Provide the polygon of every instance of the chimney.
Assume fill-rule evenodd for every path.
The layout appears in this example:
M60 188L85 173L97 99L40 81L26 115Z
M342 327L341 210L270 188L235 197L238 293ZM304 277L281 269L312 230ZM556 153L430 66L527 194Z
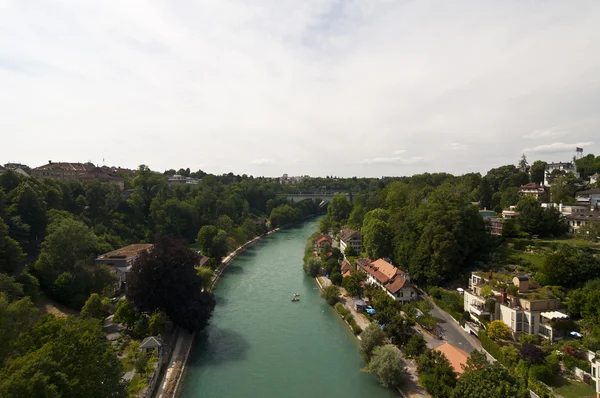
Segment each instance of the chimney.
M506 305L507 301L507 295L506 288L503 288L502 293L501 299L501 303L504 305Z
M50 164L52 164L52 161L50 160L47 162Z

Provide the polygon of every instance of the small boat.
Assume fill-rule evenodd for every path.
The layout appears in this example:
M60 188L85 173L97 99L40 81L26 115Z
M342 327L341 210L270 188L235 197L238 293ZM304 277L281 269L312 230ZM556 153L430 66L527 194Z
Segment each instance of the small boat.
M291 299L292 302L296 302L300 300L299 298L295 297Z
M301 295L297 293L294 293L293 297L294 295L294 297L298 297Z

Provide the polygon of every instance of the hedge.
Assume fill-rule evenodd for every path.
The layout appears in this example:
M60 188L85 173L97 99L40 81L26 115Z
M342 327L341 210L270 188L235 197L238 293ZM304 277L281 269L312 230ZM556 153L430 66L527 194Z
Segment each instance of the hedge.
M541 398L554 398L554 396L550 390L542 384L536 380L532 378L529 378L528 383L528 388L536 394Z
M502 364L506 366L506 361L499 345L495 341L488 337L486 332L483 330L478 331L478 336L483 348L491 355Z

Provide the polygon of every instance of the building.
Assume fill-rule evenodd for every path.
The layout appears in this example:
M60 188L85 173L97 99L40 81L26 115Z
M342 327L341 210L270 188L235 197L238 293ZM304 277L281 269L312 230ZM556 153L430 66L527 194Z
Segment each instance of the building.
M582 191L576 193L576 199L579 205L591 206L593 208L600 209L600 188L596 188L588 190Z
M555 177L563 176L568 174L572 174L579 178L575 162L559 162L557 163L548 163L546 166L544 176L544 181L543 186L550 187Z
M82 174L78 178L78 180L83 183L88 182L98 182L104 184L110 184L118 186L122 191L124 188L124 178L117 174L110 174L103 170L105 169L98 167L96 167Z
M470 355L461 349L454 346L446 342L441 345L435 348L434 351L438 351L445 355L454 371L457 373L458 377L464 373L463 365L466 365L468 358L469 360Z
M409 274L399 269L381 258L367 264L357 261L359 268L367 274L367 282L376 285L386 292L389 296L402 303L413 301L418 298L418 293L415 287L411 284Z
M596 184L600 178L600 174L598 173L595 174L591 176L589 181L590 185Z
M189 185L197 185L202 180L189 177L182 176L177 174L174 175L168 178L168 185L172 187L176 186Z
M464 291L464 310L470 313L473 318L486 321L501 320L507 325L516 339L523 334L534 334L553 341L564 339L566 332L561 328L556 328L556 324L568 319L568 315L558 311L561 307L560 300L554 297L550 290L539 286L532 281L525 275L495 274L491 272L487 275L482 272L473 272L469 281L469 289Z
M548 188L542 185L537 184L532 182L527 184L520 187L519 192L521 196L530 196L536 199L541 202L546 202L548 199Z
M349 229L341 230L339 236L339 244L341 252L345 254L346 247L350 246L354 254L360 254L362 250L362 236L360 231Z
M79 181L79 177L94 169L96 167L91 163L85 163L53 162L50 160L48 164L32 169L31 173L33 177L41 179L48 177L60 180L72 180Z
M483 210L479 210L479 213L485 221L487 230L493 235L502 235L503 223L501 218L496 216L494 211L485 209Z
M4 165L5 172L9 170L14 172L15 173L24 177L29 177L30 175L28 171L31 169L27 166L19 163L8 163Z
M143 339L140 345L140 348L142 352L149 352L155 350L159 353L162 347L162 339L158 336L150 336Z
M590 359L591 365L591 377L594 382L594 386L596 391L597 398L600 398L600 356L596 354L595 354L591 360Z
M327 247L331 247L332 245L332 239L330 236L326 235L320 235L317 240L317 245L319 249L323 249Z
M4 167L0 165L0 174L1 174L6 171L6 167L5 169Z
M120 292L126 289L127 273L130 272L132 264L142 252L151 250L153 246L152 244L133 244L99 256L95 261L95 265L105 265L109 266L112 272L116 273L119 279L115 284L115 292Z
M510 206L510 208L502 211L502 218L505 219L514 219L518 217L518 213L515 209L515 206Z
M203 267L208 265L209 258L206 256L201 256L199 260L198 267Z
M600 223L600 210L593 211L588 210L584 211L579 211L569 215L565 216L571 233L575 233L582 227L590 223L596 224Z

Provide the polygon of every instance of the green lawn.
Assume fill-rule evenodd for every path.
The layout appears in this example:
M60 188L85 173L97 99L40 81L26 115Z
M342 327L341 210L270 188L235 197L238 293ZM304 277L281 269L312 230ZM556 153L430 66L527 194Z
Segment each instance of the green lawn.
M560 377L552 386L557 394L559 394L565 398L574 398L595 397L595 389L585 383L573 381Z

